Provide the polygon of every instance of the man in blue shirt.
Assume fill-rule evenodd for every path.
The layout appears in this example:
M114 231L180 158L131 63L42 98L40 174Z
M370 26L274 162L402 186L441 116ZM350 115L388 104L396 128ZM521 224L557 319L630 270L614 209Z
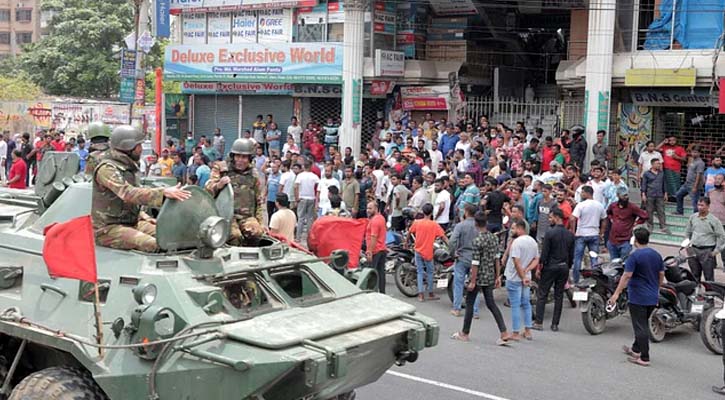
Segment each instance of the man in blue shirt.
M275 202L277 198L277 194L279 191L281 175L280 169L281 161L279 160L274 160L271 164L271 171L268 177L267 184L267 205L268 221L271 220L271 217L274 212L277 211Z
M85 140L82 138L80 138L77 143L77 149L74 151L79 155L80 159L80 170L81 172L85 171L85 167L87 159L89 155L88 151L85 147Z
M725 169L722 165L722 156L715 154L711 161L711 166L705 170L704 177L705 187L704 189L706 194L714 188L715 175L716 176L720 174L725 174Z
M442 153L444 157L453 156L454 151L457 144L460 138L455 132L453 124L449 123L447 126L445 131L440 140L440 145Z
M618 297L626 288L628 293L629 309L635 337L632 347L624 346L623 350L628 356L628 361L641 366L650 366L649 347L649 318L658 303L659 295L659 289L664 279L664 264L661 255L653 249L648 247L650 233L647 229L640 227L634 231L635 245L636 250L627 258L625 265L625 271L616 290L608 302L609 307L616 304Z
M481 196L479 188L475 184L473 174L469 173L465 173L462 179L465 189L463 193L459 197L456 204L456 208L458 211L460 219L464 221L464 210L465 204L471 204L476 207L480 207Z

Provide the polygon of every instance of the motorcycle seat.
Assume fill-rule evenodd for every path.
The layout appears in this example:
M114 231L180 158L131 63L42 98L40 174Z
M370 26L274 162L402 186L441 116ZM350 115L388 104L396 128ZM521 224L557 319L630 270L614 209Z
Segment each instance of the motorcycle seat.
M693 293L697 286L697 282L686 280L682 281L671 285L675 288L676 291L684 293L686 295L690 295Z

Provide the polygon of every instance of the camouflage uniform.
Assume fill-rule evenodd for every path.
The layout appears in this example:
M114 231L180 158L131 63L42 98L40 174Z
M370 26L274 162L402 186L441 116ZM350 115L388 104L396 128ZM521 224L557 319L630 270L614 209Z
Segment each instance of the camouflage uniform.
M109 147L108 143L95 143L90 145L89 152L90 152L86 161L85 170L85 174L89 175L93 174L96 168L100 163Z
M216 188L218 183L225 173L230 179L234 195L234 216L230 222L230 233L228 243L235 246L241 246L247 232L252 233L257 231L256 227L251 228L254 224L248 219L254 219L260 227L263 221L262 196L263 191L257 169L252 165L242 172L233 167L227 171L227 164L234 166L233 159L226 162L216 162L205 188L212 196L216 197L221 189Z
M96 242L102 246L127 250L138 250L146 252L157 252L158 248L155 237L156 227L152 220L139 210L141 205L148 205L154 207L160 207L163 201L163 188L137 188L138 176L138 166L127 154L114 150L109 150L94 171L92 207L92 218Z

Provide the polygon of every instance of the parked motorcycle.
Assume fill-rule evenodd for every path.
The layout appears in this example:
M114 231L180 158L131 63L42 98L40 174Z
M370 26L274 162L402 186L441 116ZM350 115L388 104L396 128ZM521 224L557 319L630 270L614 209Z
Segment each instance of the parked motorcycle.
M436 289L447 288L449 285L449 278L452 277L454 261L448 250L446 245L442 241L438 240L434 243L434 249L433 264L434 268L433 277ZM395 267L395 283L401 293L408 297L414 297L418 295L417 276L417 270L412 255L410 261L404 261L401 257ZM404 249L412 254L412 250ZM427 284L424 276L424 285Z
M705 298L706 304L701 319L700 332L700 336L706 348L712 352L719 355L723 354L723 346L721 334L721 326L722 320L717 318L716 314L723 309L723 305L725 302L725 284L712 281L701 282L705 290Z
M582 279L576 284L576 288L573 294L573 300L578 301L584 327L592 336L604 332L607 320L612 319L626 312L628 299L626 290L622 292L614 306L607 307L608 301L615 291L624 272L624 259L616 258L608 262L598 263L587 269L581 271ZM591 251L589 257L597 257L598 253Z
M649 325L652 342L661 342L667 333L684 324L691 323L695 329L699 329L702 315L708 302L706 296L698 293L698 282L687 265L687 256L682 254L690 245L689 239L685 239L680 248L678 256L665 257L665 276L666 282L660 287L658 305L650 317Z

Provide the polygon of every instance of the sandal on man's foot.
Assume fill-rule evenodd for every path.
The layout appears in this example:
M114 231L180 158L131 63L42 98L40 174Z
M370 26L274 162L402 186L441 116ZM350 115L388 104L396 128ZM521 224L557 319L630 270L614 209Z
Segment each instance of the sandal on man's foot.
M630 347L625 345L626 346L622 346L622 351L629 356L634 358L638 358L640 357L640 353L637 353L633 351Z
M470 338L466 335L465 335L460 332L454 332L450 337L451 339L460 341L465 342L469 342L470 340Z
M642 360L640 357L628 357L627 360L628 361L631 363L641 366L645 367L649 367L651 362Z

